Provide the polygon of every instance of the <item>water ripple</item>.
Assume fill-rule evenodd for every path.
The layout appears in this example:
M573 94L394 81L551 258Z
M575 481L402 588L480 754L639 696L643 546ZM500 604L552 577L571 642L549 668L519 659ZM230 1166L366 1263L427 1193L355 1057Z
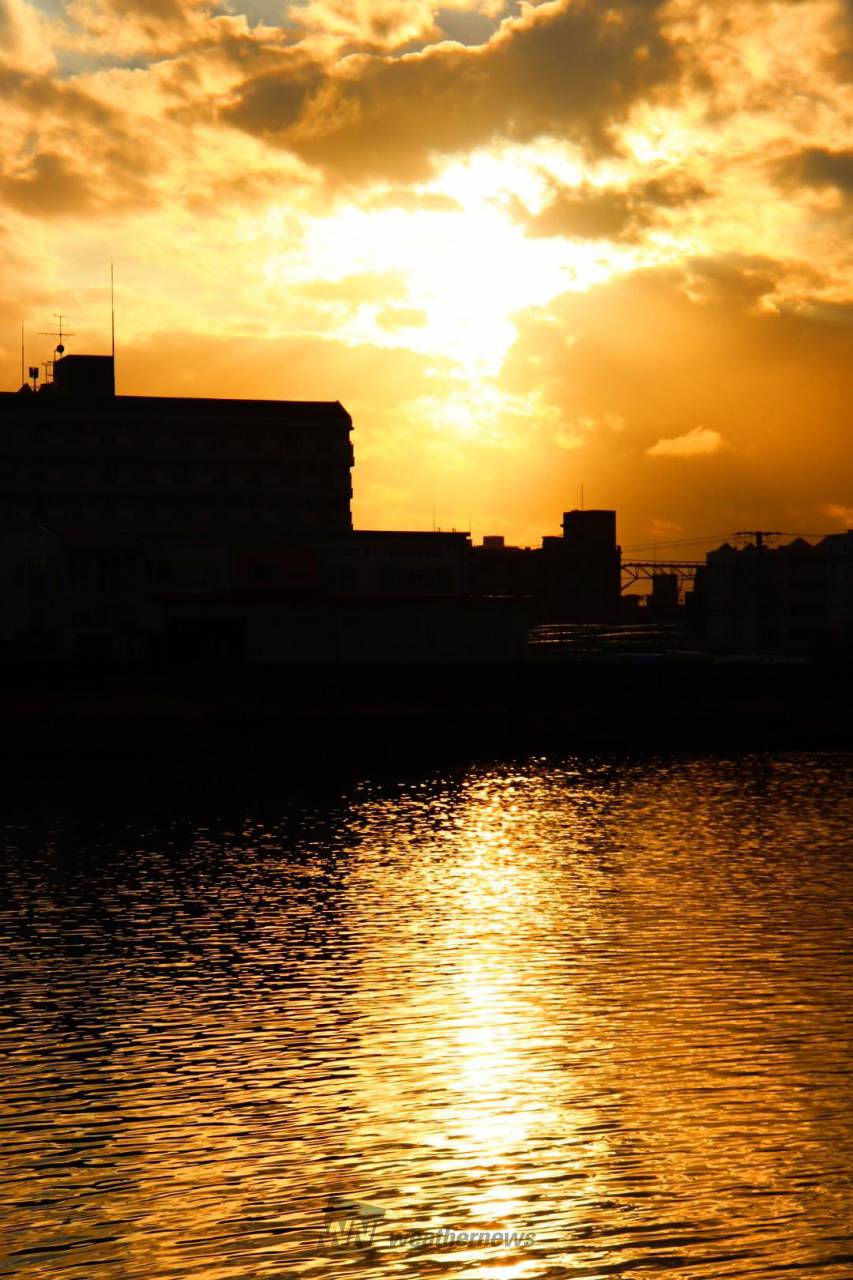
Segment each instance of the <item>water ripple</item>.
M5 1189L0 1275L228 1280L415 1275L503 1280L563 1277L764 1278L787 1273L846 1280L853 1275L851 1048L853 1044L853 773L850 756L797 756L669 761L563 760L480 766L396 781L367 779L312 793L285 776L252 803L221 793L183 819L166 821L140 803L122 817L77 800L67 812L5 826L1 905L0 1103Z

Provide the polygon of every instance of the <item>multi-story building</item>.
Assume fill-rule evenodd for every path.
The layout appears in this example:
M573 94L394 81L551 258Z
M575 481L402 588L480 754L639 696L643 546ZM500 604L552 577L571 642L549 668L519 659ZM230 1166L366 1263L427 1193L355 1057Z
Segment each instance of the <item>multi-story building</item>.
M11 661L170 662L383 661L505 656L523 644L525 614L505 603L472 599L468 588L468 534L352 530L350 416L338 402L255 401L115 396L112 357L65 356L55 362L53 381L42 389L0 394L0 654Z
M26 520L61 534L106 531L112 536L258 535L313 536L351 530L351 417L339 403L114 396L112 357L66 356L55 363L54 380L39 390L0 394L0 504L7 520Z

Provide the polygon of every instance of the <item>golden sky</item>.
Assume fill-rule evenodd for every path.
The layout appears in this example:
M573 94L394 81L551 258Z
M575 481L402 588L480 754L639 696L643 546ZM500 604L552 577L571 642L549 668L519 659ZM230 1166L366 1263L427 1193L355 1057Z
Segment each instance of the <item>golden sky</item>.
M756 527L810 533L853 525L853 472L849 434L853 397L853 0L444 0L315 0L289 4L274 0L0 0L0 386L19 384L21 319L29 329L28 363L49 358L53 313L69 316L69 351L109 349L109 261L116 267L120 393L340 399L355 418L355 520L359 527L455 527L536 543L585 492L586 505L617 507L623 545L658 545Z

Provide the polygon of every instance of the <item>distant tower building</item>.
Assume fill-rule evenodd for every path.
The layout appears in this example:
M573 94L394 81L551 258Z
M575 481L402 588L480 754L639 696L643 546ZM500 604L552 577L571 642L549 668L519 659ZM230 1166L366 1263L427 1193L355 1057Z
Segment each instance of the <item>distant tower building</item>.
M549 538L542 541L547 568L546 577L551 616L567 621L617 621L620 613L621 577L621 550L616 541L616 512L612 510L573 510L563 514L563 539Z
M563 534L566 544L578 552L582 549L594 555L612 555L617 550L616 541L616 510L573 510L565 513L562 522Z

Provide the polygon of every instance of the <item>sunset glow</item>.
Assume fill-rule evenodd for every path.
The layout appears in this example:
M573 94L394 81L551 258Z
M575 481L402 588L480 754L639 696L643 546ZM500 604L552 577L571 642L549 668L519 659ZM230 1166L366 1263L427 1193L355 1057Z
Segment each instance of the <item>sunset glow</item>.
M590 502L618 509L623 544L704 537L755 524L803 533L843 529L853 498L847 431L853 364L851 7L842 0L616 0L554 0L523 6L492 0L411 0L209 3L205 0L1 0L0 91L3 95L0 377L8 390L20 381L20 322L26 323L28 362L49 359L52 316L67 315L76 351L106 349L109 338L109 261L116 262L120 392L340 399L355 418L355 522L362 527L469 527L529 542L554 529L583 482Z

